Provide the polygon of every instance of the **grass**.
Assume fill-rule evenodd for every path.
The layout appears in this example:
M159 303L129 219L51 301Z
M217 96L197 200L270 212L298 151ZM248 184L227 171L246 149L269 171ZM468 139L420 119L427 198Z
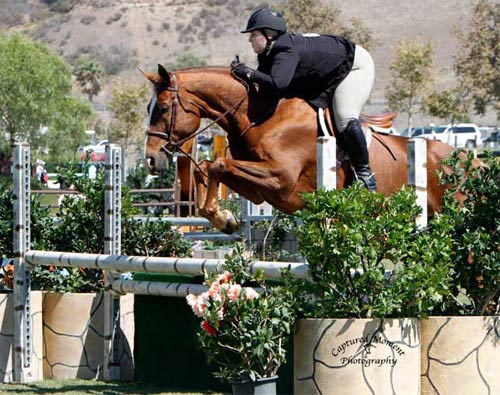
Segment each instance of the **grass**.
M107 382L91 380L76 380L47 380L26 384L0 384L0 395L140 395L144 394L159 395L224 395L221 393L206 391L194 391L163 387L162 386L136 382Z

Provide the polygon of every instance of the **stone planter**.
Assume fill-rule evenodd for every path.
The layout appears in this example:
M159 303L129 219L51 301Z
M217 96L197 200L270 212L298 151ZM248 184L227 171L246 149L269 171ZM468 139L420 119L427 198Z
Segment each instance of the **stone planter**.
M78 378L83 379L102 378L103 354L103 294L48 293L44 293L43 300L44 378L67 379ZM123 332L121 338L120 364L122 380L133 380L133 338L134 334L133 307L133 295L125 295L120 298L121 327Z
M13 382L14 378L13 366L14 360L13 352L14 334L14 315L13 311L14 297L14 293L0 293L0 382L8 383ZM42 366L43 362L42 319L42 293L38 291L33 291L30 296L31 298L31 343L33 351L31 361L31 370L29 379L35 381L43 379L43 371Z
M422 367L422 394L500 394L500 328L499 317L482 317L432 317L421 321L422 341L421 357Z
M420 394L420 330L419 321L414 319L304 319L299 320L294 340L294 391L295 395L306 394L350 395L377 394Z

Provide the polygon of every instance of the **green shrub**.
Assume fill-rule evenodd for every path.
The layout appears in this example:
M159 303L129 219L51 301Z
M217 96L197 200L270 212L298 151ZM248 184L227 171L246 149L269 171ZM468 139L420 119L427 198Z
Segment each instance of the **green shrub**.
M65 196L56 214L56 224L54 224L48 208L41 207L38 196L33 195L31 199L31 239L33 249L40 250L61 251L85 253L104 253L104 199L105 191L103 170L98 171L96 181L77 176L76 168L61 172L64 179L81 194ZM127 255L164 256L186 256L190 255L191 245L176 231L171 229L171 224L164 222L143 222L134 220L132 216L138 211L132 205L127 189L125 187L122 194L122 253ZM36 267L32 272L32 288L62 292L90 292L102 289L103 284L102 271L93 269L46 267ZM0 253L6 257L12 257L13 233L13 208L12 189L0 183Z
M301 289L303 315L310 317L324 318L333 317L416 317L425 316L439 310L449 294L452 282L451 241L451 223L446 217L436 215L428 229L418 230L415 219L421 210L417 205L412 189L404 189L389 197L367 191L359 182L351 187L338 191L321 190L304 196L305 205L299 214L304 223L299 229L299 249L307 259L313 281L303 283Z
M478 166L471 152L466 156L461 152L455 152L446 163L451 168L451 172L442 176L442 183L447 185L449 189L445 197L445 205L444 212L452 218L454 227L453 238L454 251L453 258L457 285L454 290L457 306L451 313L481 315L497 313L500 305L498 301L500 288L500 159L489 157L487 166ZM458 202L455 198L456 193L461 193L463 197L463 203Z

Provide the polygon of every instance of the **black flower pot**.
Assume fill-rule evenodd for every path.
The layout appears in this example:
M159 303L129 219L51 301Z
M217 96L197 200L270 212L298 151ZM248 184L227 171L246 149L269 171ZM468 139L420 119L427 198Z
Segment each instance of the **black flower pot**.
M278 377L277 375L271 377L259 379L255 381L235 382L231 382L232 386L233 395L276 395L276 384Z

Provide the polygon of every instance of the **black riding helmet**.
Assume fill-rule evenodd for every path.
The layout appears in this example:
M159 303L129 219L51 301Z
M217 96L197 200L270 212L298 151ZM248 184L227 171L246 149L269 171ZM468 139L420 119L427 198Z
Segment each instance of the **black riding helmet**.
M278 35L282 34L286 32L286 24L284 19L281 13L273 10L269 8L263 8L255 10L249 18L246 29L240 32L243 33L247 33L256 30L270 29L278 32Z

